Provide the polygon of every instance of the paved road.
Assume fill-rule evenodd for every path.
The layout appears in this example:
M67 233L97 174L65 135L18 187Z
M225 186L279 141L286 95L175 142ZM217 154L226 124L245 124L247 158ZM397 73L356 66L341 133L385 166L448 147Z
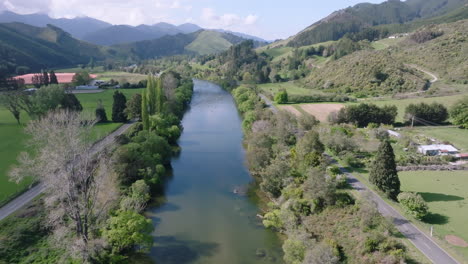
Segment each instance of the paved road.
M8 203L0 209L0 221L13 213L22 207L27 204L43 192L46 188L41 182ZM116 136L120 135L126 131L131 125L135 123L135 121L130 122L123 125L115 131L93 145L91 149L91 153L94 154L99 152L114 142Z
M354 176L344 169L341 170L347 175L348 181L353 188L362 193L369 192L372 200L376 202L379 212L386 217L390 217L398 230L406 237L431 261L436 264L460 264L429 237L423 232L410 222L377 194L371 190Z

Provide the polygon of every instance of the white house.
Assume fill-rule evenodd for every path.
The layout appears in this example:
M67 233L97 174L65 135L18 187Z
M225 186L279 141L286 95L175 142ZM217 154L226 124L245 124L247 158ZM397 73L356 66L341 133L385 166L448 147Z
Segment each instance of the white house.
M422 145L418 147L418 152L428 156L447 155L455 155L459 153L458 149L451 145L435 144L433 145Z

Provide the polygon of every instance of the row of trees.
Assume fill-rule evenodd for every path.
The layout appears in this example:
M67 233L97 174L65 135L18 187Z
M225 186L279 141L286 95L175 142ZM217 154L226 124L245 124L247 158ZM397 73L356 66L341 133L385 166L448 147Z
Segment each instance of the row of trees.
M40 74L34 74L32 77L32 84L35 86L33 87L39 88L43 86L47 86L51 84L54 85L54 84L57 85L59 84L57 77L54 71L53 70L49 73L46 71L44 71Z
M174 150L176 140L173 134L164 134L175 125L180 129L181 110L187 107L192 95L192 80L182 81L178 79L171 96L164 95L163 104L155 114L151 115L148 130L143 129L143 124L138 123L117 139L119 145L105 150L98 145L92 146L93 127L98 120L94 117L74 111L52 108L38 119L31 121L27 128L35 154L22 153L20 157L20 165L11 172L11 178L18 182L31 175L48 186L44 201L47 216L44 224L51 235L50 240L51 251L58 250L60 257L56 262L105 263L123 263L128 261L128 255L136 250L147 251L152 244L153 222L141 214L149 200L152 192L162 183L164 174ZM115 91L114 96L113 117L117 118L142 116L142 96L135 95L128 102L120 91ZM163 76L160 82L167 85L161 89L169 95L174 76ZM159 101L155 93L154 98L146 96L149 102ZM36 94L50 89L54 86L40 88Z
M361 103L363 104L347 106L336 113L332 113L329 117L329 121L334 124L349 123L353 123L360 127L367 127L370 123L381 124L393 124L397 115L397 106L386 106L380 107L374 104Z

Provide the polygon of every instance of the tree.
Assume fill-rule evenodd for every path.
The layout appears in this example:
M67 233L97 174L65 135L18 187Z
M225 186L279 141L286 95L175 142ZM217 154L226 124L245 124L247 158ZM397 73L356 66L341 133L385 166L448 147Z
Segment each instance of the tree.
M305 255L306 247L302 241L287 239L284 243L283 245L284 257L285 262L289 264L301 264L304 259Z
M396 200L398 195L400 192L400 181L398 177L395 160L394 152L390 142L388 140L384 140L380 145L373 162L371 166L369 179L371 183L375 185L382 191L391 199Z
M120 211L117 215L110 218L108 222L108 226L103 231L103 235L112 247L113 254L117 254L139 245L141 251L146 251L151 247L153 240L151 234L154 228L150 219L148 219L134 211Z
M410 104L405 110L405 116L408 122L419 124L428 125L433 125L433 123L441 124L447 120L448 116L448 111L446 107L442 104L435 102L431 104L422 103L416 104Z
M387 106L379 107L374 104L361 103L363 104L348 106L340 110L337 115L336 120L332 120L336 123L352 123L357 124L358 127L366 127L369 123L382 124L393 124L397 115L397 110L396 106Z
M43 84L43 79L41 74L34 74L32 77L32 84L33 84L35 88L40 88Z
M80 112L84 109L83 108L80 102L76 96L72 93L66 93L62 99L61 103L60 103L62 108L67 109L72 111L76 111Z
M406 211L412 215L417 219L421 220L428 215L428 205L420 195L416 193L407 192L403 192L398 195L398 200L403 206L406 210Z
M149 108L147 100L147 92L145 91L143 91L142 98L142 104L141 109L142 109L141 113L141 117L144 129L147 130L149 130L150 125L149 118Z
M112 117L112 121L115 122L127 122L127 117L125 113L126 103L126 98L124 94L118 91L115 91L113 97Z
M150 186L147 185L144 180L138 180L131 185L129 193L120 203L121 210L126 211L134 211L139 213L143 211L146 206L146 204L150 199Z
M95 111L96 121L97 119L98 123L106 123L108 120L106 112L104 107L102 103L102 100L99 100L98 103L97 107Z
M57 77L54 71L52 71L54 70L50 71L50 84L59 84Z
M125 114L131 119L141 119L142 109L142 95L140 94L134 94L126 104Z
M91 81L91 77L87 71L80 71L82 72L75 73L75 74L72 79L72 81L73 85L77 86L82 85L86 85Z
M450 115L452 119L454 124L466 129L468 129L468 96L467 96L455 103L452 107L450 111Z
M47 71L43 71L42 76L42 85L47 86L50 84L49 76Z
M161 78L159 78L156 80L155 89L156 93L155 94L156 98L155 101L156 105L155 109L155 113L161 113L163 112L165 99L163 88L163 84Z
M321 243L314 245L312 249L307 251L305 255L304 262L301 264L336 264L340 263L340 259L336 256L333 248L328 245L324 243Z
M32 118L37 118L45 115L48 111L58 109L65 95L65 92L63 88L57 85L48 85L50 86L43 87L35 92L30 98L30 102L31 106L25 109Z
M276 94L274 99L276 103L281 104L286 104L288 101L288 94L286 90L284 90L282 91L277 94Z
M20 123L20 116L22 108L22 102L21 97L26 96L22 90L18 89L17 90L11 91L6 91L2 93L0 93L0 105L2 105L9 111L10 111L16 120L19 125Z
M40 119L31 121L25 130L30 136L30 144L33 154L23 152L19 157L20 166L13 169L10 174L11 179L17 182L31 176L47 186L44 201L48 215L48 224L56 237L68 252L74 257L79 257L83 262L87 262L94 253L95 246L100 243L95 234L104 224L104 220L118 197L116 180L107 165L110 163L105 153L98 153L92 146L91 136L95 122L92 117L84 117L80 113L63 110L58 110L49 113Z

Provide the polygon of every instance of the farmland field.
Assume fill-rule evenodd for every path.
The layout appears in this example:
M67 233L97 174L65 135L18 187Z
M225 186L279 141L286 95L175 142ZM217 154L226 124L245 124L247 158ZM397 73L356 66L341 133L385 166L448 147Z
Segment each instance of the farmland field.
M23 131L23 126L18 125L10 112L5 109L0 107L0 136L3 140L0 141L0 205L12 196L28 187L32 182L32 180L27 180L18 184L8 181L8 172L12 165L15 164L18 154L26 149L25 144L27 140L27 136ZM80 101L85 111L94 113L98 99L102 99L108 118L111 119L113 95L114 90L108 90L104 92L96 94L78 94L76 95ZM93 132L92 138L96 140L100 139L121 126L121 123L110 123L96 125ZM119 91L123 92L128 100L134 94L142 91L142 89L122 89ZM22 122L25 124L29 119L25 113L22 113Z
M448 235L454 235L459 237L466 241L468 241L468 204L468 194L466 190L468 189L468 172L464 171L450 172L429 171L419 172L400 172L399 175L402 185L402 190L416 192L420 193L424 199L428 204L430 212L429 218L426 220L427 228L431 225L434 227L434 235L443 240ZM468 258L468 248L454 247L460 253Z
M284 89L285 90L286 90L289 95L310 95L320 93L320 92L313 90L301 87L301 86L296 84L293 82L285 82L281 83L269 83L258 85L262 92L273 96L277 93Z
M109 71L105 72L101 72L95 74L97 74L97 79L107 81L113 79L120 82L121 83L128 82L133 83L137 83L140 81L145 80L147 79L147 75L132 73L124 72Z
M328 122L328 117L330 113L338 111L345 106L343 104L335 103L307 103L305 104L298 104L282 105L278 105L279 108L287 111L297 116L299 116L306 113L315 116L319 121L324 122Z
M419 98L403 99L381 100L365 100L365 102L373 103L380 106L387 105L393 105L397 106L398 110L398 115L395 121L400 121L400 122L404 121L404 115L405 109L409 104L422 103L422 102L427 103L432 103L434 102L441 103L447 107L450 107L458 101L462 97L459 95L454 95L450 96L437 97Z

